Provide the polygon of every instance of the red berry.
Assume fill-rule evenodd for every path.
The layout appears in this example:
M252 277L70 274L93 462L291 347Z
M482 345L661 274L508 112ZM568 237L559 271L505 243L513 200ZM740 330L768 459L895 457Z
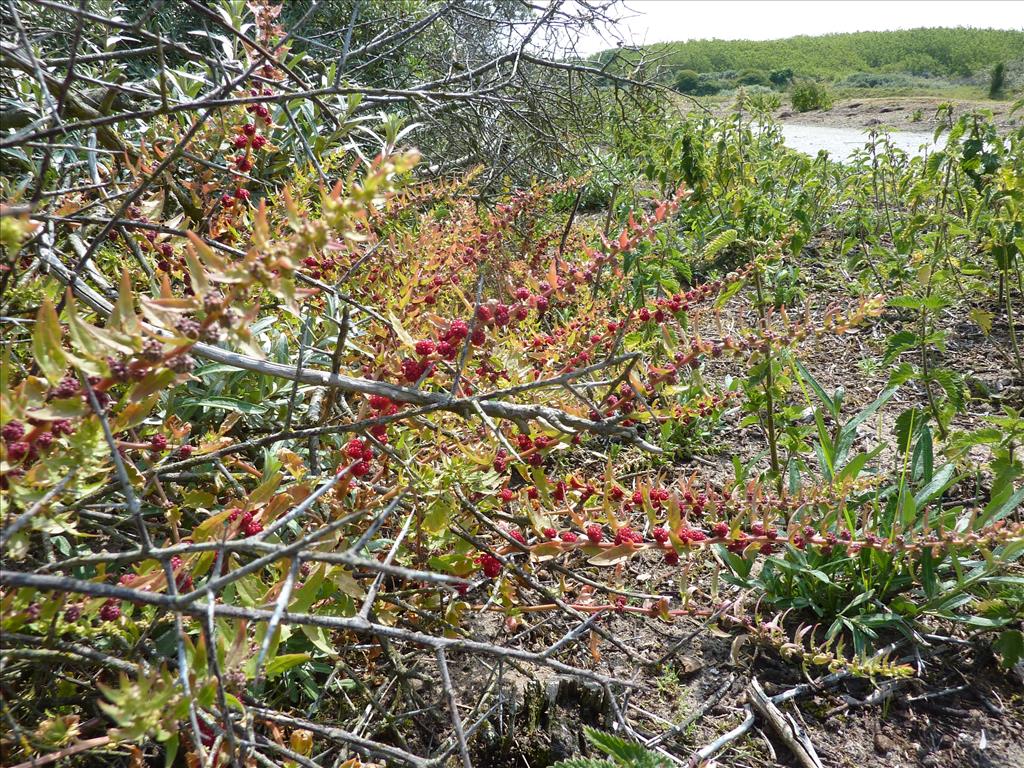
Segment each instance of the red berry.
M654 528L652 531L652 536L656 542L663 544L669 540L669 532L664 528L659 526Z
M244 124L241 129L244 135L248 136L252 136L256 134L257 128L256 124Z
M679 532L679 537L685 542L698 542L705 541L707 537L702 531L684 526Z
M8 459L12 461L19 461L29 453L30 447L27 442L17 442L9 443L7 451Z
M166 436L162 434L156 434L151 438L149 448L150 452L159 453L165 451L168 445L168 440Z
M630 526L622 526L616 533L614 541L616 545L619 545L627 543L641 543L643 539L642 535L638 532L633 530Z
M425 357L433 354L436 348L435 342L431 340L422 340L416 342L415 347L416 353L421 356Z
M235 194L235 198L242 201L248 201L250 198L250 193L247 189L241 188L237 188Z
M266 145L267 141L266 137L262 135L255 135L252 139L252 144L253 148L257 150L262 149L262 147Z
M404 358L401 363L402 377L409 382L417 382L427 368L427 363L409 358Z
M245 524L243 531L245 536L249 537L257 535L263 531L264 529L260 522L253 520Z
M502 501L506 503L510 502L515 499L516 493L509 488L505 487L500 490L499 495Z
M526 544L526 540L523 534L519 530L515 529L509 529L507 532L510 537L516 541L521 544Z
M724 522L718 522L713 526L712 530L715 535L720 538L724 538L728 536L729 532L729 525Z
M368 461L363 460L356 463L352 466L351 474L356 478L360 478L365 476L371 472L371 467Z
M232 143L233 148L239 150L245 149L248 145L248 140L247 136L243 135L236 135Z
M109 622L115 621L120 618L121 614L120 605L116 599L111 599L104 603L100 610L99 616L102 621Z
M238 519L242 512L241 508L234 507L236 508L231 508L227 519L229 522L233 522Z
M569 543L573 543L579 540L577 534L571 531L565 531L560 534L560 539L564 542Z
M385 410L391 403L390 399L382 395L374 394L369 397L370 406L375 410Z
M530 291L525 287L521 286L516 289L514 294L516 299L520 301L526 301L530 296Z
M55 388L53 392L54 398L61 399L72 397L78 394L80 386L78 380L73 377L64 377Z
M453 360L457 353L457 348L450 342L446 340L442 340L437 345L436 350L441 356L447 360Z
M0 433L5 442L18 442L24 435L26 430L23 424L18 421L11 421L4 425Z
M586 534L589 540L593 543L600 543L603 539L603 532L601 526L598 524L594 523L587 526L586 530Z
M136 574L129 572L121 575L118 582L122 586L126 586L130 584L135 580Z
M175 455L178 459L183 460L190 458L194 450L194 447L188 444L182 444L177 450Z
M449 327L448 334L449 338L458 339L458 340L465 339L469 334L469 329L467 323L462 320L454 320Z
M554 540L557 536L557 531L553 528L544 528L542 532L545 538Z
M665 552L664 560L667 565L671 566L675 566L679 564L680 560L679 554L674 550L669 550Z
M477 563L481 566L481 570L487 578L494 578L498 576L502 569L502 564L492 554L483 554L477 558Z
M350 458L358 460L363 459L364 449L363 442L358 438L353 438L346 444L346 455Z

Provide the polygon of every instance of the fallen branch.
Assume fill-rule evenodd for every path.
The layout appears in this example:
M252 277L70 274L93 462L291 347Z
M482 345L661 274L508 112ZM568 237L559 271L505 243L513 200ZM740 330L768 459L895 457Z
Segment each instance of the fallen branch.
M824 768L809 738L792 717L783 713L766 694L755 676L747 687L747 699L764 719L774 732L795 756L803 768Z
M37 757L10 767L12 768L40 768L76 754L98 747L108 744L112 740L108 735L87 740L46 755L45 756Z
M755 714L749 705L745 705L746 717L740 725L724 734L717 739L693 754L687 764L688 768L697 768L730 743L747 733L755 722Z

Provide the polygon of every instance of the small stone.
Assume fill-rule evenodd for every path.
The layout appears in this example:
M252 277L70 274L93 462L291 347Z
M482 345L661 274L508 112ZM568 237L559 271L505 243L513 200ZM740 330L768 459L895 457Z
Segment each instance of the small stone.
M874 741L875 750L880 754L887 754L896 749L896 745L894 741L884 734L880 732L875 734Z

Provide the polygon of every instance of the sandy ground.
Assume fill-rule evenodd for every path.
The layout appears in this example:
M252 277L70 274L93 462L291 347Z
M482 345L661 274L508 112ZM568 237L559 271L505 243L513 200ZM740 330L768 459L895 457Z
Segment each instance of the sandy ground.
M956 115L977 110L990 110L999 127L1006 128L1021 124L1024 120L1024 110L1020 110L1014 115L1010 115L1013 101L977 101L946 99L934 97L913 97L895 96L882 98L859 98L840 100L829 111L818 110L801 113L796 112L788 105L783 106L775 115L779 120L786 123L835 127L864 128L880 125L885 125L898 129L921 131L933 131L938 125L937 111L940 104L953 101Z

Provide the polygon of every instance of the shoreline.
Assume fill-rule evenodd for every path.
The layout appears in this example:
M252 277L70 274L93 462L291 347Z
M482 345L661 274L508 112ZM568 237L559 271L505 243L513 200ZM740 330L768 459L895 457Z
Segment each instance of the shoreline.
M850 98L838 100L830 110L816 110L800 113L785 105L775 112L775 117L779 122L787 124L829 127L863 129L884 125L892 129L919 132L932 132L940 125L936 113L940 104L953 103L955 116L979 110L990 110L995 123L1001 128L1011 128L1024 122L1024 108L1013 115L1009 114L1014 101L944 99L939 97L907 96L892 96L879 98Z

